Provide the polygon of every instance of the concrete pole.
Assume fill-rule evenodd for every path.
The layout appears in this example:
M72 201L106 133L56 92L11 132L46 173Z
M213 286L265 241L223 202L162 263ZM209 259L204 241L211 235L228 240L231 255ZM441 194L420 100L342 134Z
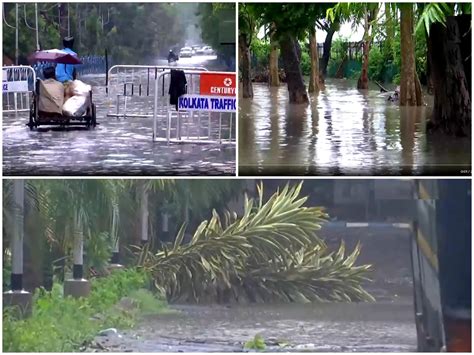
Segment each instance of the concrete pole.
M19 24L18 3L16 3L15 6L16 19L15 34L15 65L18 65L19 61Z
M109 269L111 270L115 269L119 269L123 267L120 263L119 245L118 226L119 212L117 207L114 207L113 213L112 214L112 218L111 235L113 242L112 256L110 262Z
M148 241L148 219L149 215L148 206L148 191L146 190L146 186L144 182L141 187L141 243L145 245Z
M39 4L35 3L35 10L36 28L36 50L38 51L40 50L39 41L39 31L38 14L38 5Z
M169 215L167 212L163 212L162 215L162 241L169 241Z
M14 204L14 214L13 237L11 249L12 255L12 264L11 285L12 291L21 291L23 287L22 279L23 275L23 251L24 229L24 180L15 180L13 188Z
M13 188L14 206L13 210L14 218L14 222L12 230L13 234L11 244L12 262L11 285L11 291L5 292L3 298L5 306L15 306L19 308L19 317L26 317L31 314L32 298L32 294L23 290L23 251L24 229L24 188L25 182L21 179L15 179L13 182Z
M83 279L83 228L82 221L79 215L80 214L76 214L74 224L74 237L73 260L73 279L78 280Z
M83 278L83 221L78 211L74 216L73 223L74 239L73 244L73 278L65 281L64 284L64 297L71 296L76 298L87 297L90 293L91 287L89 281Z

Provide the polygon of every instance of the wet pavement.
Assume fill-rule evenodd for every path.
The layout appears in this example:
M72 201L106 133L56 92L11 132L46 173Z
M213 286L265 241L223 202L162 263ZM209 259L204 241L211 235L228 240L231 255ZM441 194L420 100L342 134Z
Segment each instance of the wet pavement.
M258 334L265 339L267 352L303 352L416 352L416 335L411 300L381 303L329 303L305 305L286 304L276 305L216 306L172 306L181 312L177 315L168 315L151 318L142 321L136 329L108 337L98 337L94 340L99 343L101 351L126 352L183 352L244 351L244 344Z
M276 88L270 88L265 84L254 84L254 99L239 99L239 173L245 175L300 174L335 175L391 175L414 174L453 175L470 174L471 150L470 139L465 139L440 136L428 137L425 132L425 122L432 109L432 97L425 95L425 100L428 105L424 107L401 107L387 100L388 93L381 93L375 89L364 92L355 89L356 85L354 81L341 79L328 79L325 90L317 96L311 96L311 105L289 105L286 84Z
M87 351L140 352L245 352L244 344L259 333L267 344L266 351L279 352L416 352L416 332L413 306L409 248L410 231L381 223L374 227L362 228L350 228L328 225L319 232L332 249L344 240L349 251L360 241L363 246L358 264L371 263L375 270L371 276L374 282L366 285L366 289L376 298L376 303L325 303L301 304L264 304L224 306L220 305L172 305L179 313L152 317L142 320L136 328L108 337L96 337L94 346ZM388 256L383 250L391 250Z
M97 108L97 120L99 124L95 129L88 130L80 127L63 128L42 126L36 130L30 131L26 125L29 113L11 114L3 114L3 172L5 176L18 175L235 175L235 145L205 144L170 144L152 141L153 121L151 117L107 117L112 101L105 94L105 75L85 75L80 79L93 86L93 100ZM215 67L210 58L205 57L198 59L189 58L183 65L199 65ZM144 108L129 106L129 110ZM158 61L156 65L163 65L162 61ZM144 103L137 101L138 107ZM146 104L150 106L150 99Z

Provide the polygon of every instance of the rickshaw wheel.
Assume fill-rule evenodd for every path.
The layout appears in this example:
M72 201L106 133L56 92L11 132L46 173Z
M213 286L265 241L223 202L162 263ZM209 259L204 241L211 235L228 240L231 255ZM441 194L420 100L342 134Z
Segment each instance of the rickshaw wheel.
M92 113L91 117L92 115L91 121L92 127L95 128L96 126L96 108L95 104L92 104Z
M32 129L33 131L34 125L35 127L34 120L35 106L35 102L33 101L30 108L29 122L28 125L31 131Z

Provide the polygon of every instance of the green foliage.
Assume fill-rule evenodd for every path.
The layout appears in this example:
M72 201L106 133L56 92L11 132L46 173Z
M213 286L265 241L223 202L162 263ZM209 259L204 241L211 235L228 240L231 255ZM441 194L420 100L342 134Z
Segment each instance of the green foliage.
M311 67L311 59L309 54L308 51L302 50L300 64L303 75L310 75Z
M198 13L200 17L201 36L204 42L210 45L219 53L228 58L235 57L235 47L231 45L224 45L221 43L235 43L235 3L198 3Z
M69 10L70 32L76 39L75 46L79 55L103 55L106 47L110 56L115 63L126 64L141 64L156 58L160 53L164 55L169 47L180 42L184 42L184 19L179 15L188 4L142 3L125 4L111 3L72 3L64 8ZM47 3L38 3L39 23L39 41L42 49L60 48L62 44L62 38L67 32L67 14L60 21L57 4ZM19 4L19 44L20 55L24 63L28 55L36 49L35 31L28 28L25 24L25 15L29 25L34 27L35 15L34 4ZM3 28L3 48L6 55L13 59L15 54L15 29L7 26L4 21ZM9 25L15 26L15 7L12 3L5 6L5 18Z
M107 277L93 280L91 295L86 299L64 298L62 285L56 283L51 292L47 292L43 289L39 289L34 293L33 312L32 317L22 320L17 320L11 308L3 309L3 352L76 352L81 345L92 340L100 329L113 326L118 327L126 327L134 325L134 319L140 312L132 310L120 310L113 306L124 297L137 297L136 303L138 311L143 306L147 313L151 308L157 312L165 309L166 305L163 300L158 300L153 304L152 295L136 290L146 286L147 278L143 271L133 269L116 271Z
M376 80L383 83L383 75L385 68L387 64L381 51L378 46L372 46L372 47L369 53L369 62L368 75L370 80Z
M168 312L167 307L167 303L163 295L157 296L146 289L141 288L137 290L132 291L129 296L133 300L134 300L142 315L153 315L162 314Z
M257 70L262 70L263 68L267 68L269 64L270 44L268 41L262 40L256 38L252 40L250 48L251 52L253 55L256 62L256 66L255 66Z
M370 300L374 299L361 287L361 282L367 279L367 273L370 269L370 265L354 266L360 250L359 246L346 258L343 244L336 253L329 252L324 242L315 234L327 217L323 209L318 207L304 207L307 197L299 197L301 184L277 191L267 202L263 202L263 187L259 185L259 198L255 200L246 198L242 218L233 212L226 212L222 217L214 211L213 216L209 221L205 221L198 227L189 244L182 244L185 226L181 228L173 244L166 245L155 255L145 248L141 251L140 262L153 276L157 288L162 289L170 300L186 302L245 301L281 301L285 302L327 300Z
M449 5L445 3L428 3L426 4L422 4L423 10L418 20L416 27L416 31L417 31L424 26L425 31L429 34L431 24L437 22L445 24L446 20L446 16L453 15L454 9Z
M253 3L245 5L250 8L256 18L256 22L262 25L269 25L274 23L276 27L276 35L277 37L289 34L301 39L306 36L308 29L315 27L316 20L325 18L326 10L330 7L334 6L334 3Z
M246 342L244 346L244 349L253 350L262 351L266 349L266 344L264 338L259 334L258 334L254 336L254 338Z
M347 38L338 38L334 40L333 40L331 52L331 56L330 60L333 60L339 63L346 57L348 46L349 39Z

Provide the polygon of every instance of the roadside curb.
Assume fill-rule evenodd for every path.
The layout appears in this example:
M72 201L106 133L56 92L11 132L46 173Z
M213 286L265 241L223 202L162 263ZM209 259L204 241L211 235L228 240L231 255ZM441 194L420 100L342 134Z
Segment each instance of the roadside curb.
M392 228L407 229L411 229L411 223L392 223L370 222L344 222L327 222L322 225L322 228Z

